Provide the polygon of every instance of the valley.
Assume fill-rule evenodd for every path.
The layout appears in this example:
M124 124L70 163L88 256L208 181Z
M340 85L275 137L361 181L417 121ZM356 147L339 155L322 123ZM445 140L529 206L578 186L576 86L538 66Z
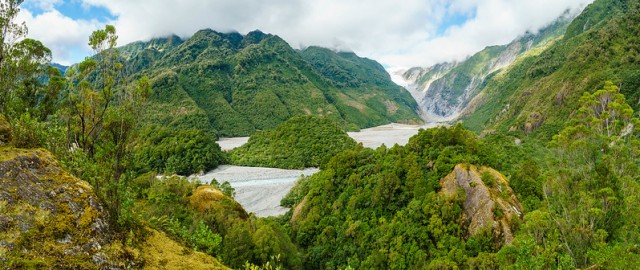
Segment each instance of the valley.
M457 2L419 1L423 7L376 2L375 22L405 21L387 28L364 19L369 9L322 3L291 5L269 3L269 8L239 2L224 8L215 1L199 6L208 22L192 23L176 8L162 24L153 23L156 11L122 25L129 2L90 4L84 12L99 8L115 16L107 21L92 18L81 45L92 52L65 65L52 63L72 50L70 43L49 45L55 37L42 37L42 25L32 21L70 15L61 5L79 5L77 1L49 1L43 4L19 0L0 0L0 269L331 269L629 269L640 263L640 0L617 0L510 1L493 1L494 10L481 0L458 7ZM306 21L314 13L334 21L334 25ZM273 16L252 21L251 9ZM436 18L428 29L414 18ZM188 17L198 17L198 10L188 10ZM215 16L217 10L227 11L229 16ZM219 24L240 20L227 28ZM173 6L152 5L160 10Z
M223 165L203 175L194 176L203 183L209 183L212 179L216 179L220 183L228 181L234 189L236 193L234 198L249 212L255 212L257 217L277 216L285 213L290 209L280 206L280 201L289 191L295 184L295 183L302 175L308 176L320 171L316 168L309 168L302 170L290 170L260 167L250 167L227 165Z
M365 129L355 132L347 132L347 134L357 142L362 143L364 147L368 147L374 149L384 144L388 147L391 147L396 144L403 145L407 143L410 137L418 133L419 129L426 129L444 125L444 123L431 123L423 125L410 125L394 123ZM222 150L231 150L243 145L248 141L249 137L225 137L218 140L215 142L220 146Z
M249 212L255 212L257 217L276 216L286 213L289 209L280 206L280 201L295 184L301 175L308 176L320 171L315 168L309 168L302 170L290 170L262 167L249 167L229 165L223 165L202 175L190 176L208 184L214 178L220 183L227 181L235 188L236 194L235 199ZM425 125L390 124L366 129L356 132L348 132L349 136L365 147L376 149L383 144L390 148L396 144L403 146L408 142L409 138L417 134L420 129L430 128L443 125L436 123ZM249 137L234 137L230 138L220 138L217 142L223 150L231 150L244 144L248 141Z

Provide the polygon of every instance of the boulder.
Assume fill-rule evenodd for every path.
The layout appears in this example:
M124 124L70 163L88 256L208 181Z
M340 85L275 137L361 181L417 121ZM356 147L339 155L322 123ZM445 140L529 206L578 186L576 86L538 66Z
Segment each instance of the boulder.
M6 264L11 268L33 267L72 268L122 268L125 264L112 259L119 256L113 255L108 247L112 243L114 238L108 222L109 217L89 184L70 175L61 169L51 154L43 150L25 150L5 147L0 150L0 195L3 199L0 203L0 223L0 249L7 252L0 252L0 266Z

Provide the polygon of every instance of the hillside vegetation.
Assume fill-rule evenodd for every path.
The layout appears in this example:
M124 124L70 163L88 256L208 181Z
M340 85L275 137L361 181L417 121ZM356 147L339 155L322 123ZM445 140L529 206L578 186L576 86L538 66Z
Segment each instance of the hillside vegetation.
M551 44L561 38L572 19L567 13L536 33L528 32L506 45L496 46L490 46L460 62L442 63L426 68L415 67L405 71L402 75L409 84L407 88L412 92L426 118L430 121L447 121L457 118L473 99L485 88L487 83L498 73L502 70L508 68L515 62L522 58L538 54Z
M354 143L342 130L415 115L401 103L407 95L388 82L379 65L350 53L338 53L315 47L296 52L276 36L253 32L245 36L202 30L187 41L176 37L135 43L115 51L116 29L109 25L92 33L88 41L96 56L68 69L66 77L49 64L52 52L38 41L26 38L24 25L15 21L22 1L10 0L0 5L0 33L18 37L16 43L3 42L0 58L0 269L70 268L87 269L138 269L142 268L245 269L628 269L640 264L640 127L638 93L640 2L628 0L596 0L567 27L564 36L518 59L508 67L491 75L459 124L419 131L406 145L368 149ZM295 167L319 166L321 172L299 180L280 204L291 209L283 216L258 219L234 200L235 189L228 183L203 183L178 176L158 177L156 171L188 173L211 168L227 160L213 139L220 134L245 134L255 134L247 145L230 154L232 159ZM448 69L442 64L431 75Z
M130 44L119 48L133 76L147 75L152 81L155 92L150 101L149 112L145 116L146 122L179 128L183 125L193 128L209 130L221 136L247 136L258 130L272 128L293 116L310 114L330 117L344 128L355 129L395 122L410 122L415 123L420 121L415 112L417 105L406 90L394 84L382 66L375 61L359 57L352 53L341 53L317 47L311 47L301 51L294 50L280 37L255 31L243 36L237 33L224 34L207 29L199 31L185 41L175 36Z
M230 155L231 162L236 165L283 168L288 169L302 169L306 167L317 167L335 154L354 147L357 143L332 120L326 117L308 116L298 116L290 119L272 129L257 132L251 136L246 144L232 151Z
M580 100L580 108L571 122L546 146L534 140L516 144L514 138L498 134L480 139L460 125L424 130L410 139L406 146L383 147L373 150L360 147L337 154L316 174L301 180L283 200L282 204L293 208L288 214L292 238L304 251L304 266L308 269L340 269L348 267L359 269L445 269L468 268L474 269L525 268L543 269L600 267L608 269L623 269L626 265L640 263L639 242L640 184L637 177L640 146L638 135L640 122L616 87L610 82L593 94L585 94Z
M640 34L640 5L637 1L611 0L609 1L596 1L590 5L568 26L563 38L550 46L538 55L524 58L496 75L487 83L481 95L467 111L463 119L466 126L475 131L479 132L485 129L503 132L515 131L548 140L563 127L568 117L574 115L579 106L579 100L583 92L593 92L602 87L605 81L609 80L616 84L635 110L639 109L640 77L640 49L638 41Z

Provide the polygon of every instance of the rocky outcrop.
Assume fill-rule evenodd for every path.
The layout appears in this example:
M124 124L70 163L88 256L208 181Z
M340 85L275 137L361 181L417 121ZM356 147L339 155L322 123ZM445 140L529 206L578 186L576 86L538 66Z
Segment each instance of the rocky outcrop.
M107 213L101 205L89 184L76 178L61 170L49 152L42 150L24 150L5 147L0 149L0 268L38 268L67 269L124 268L125 264L118 260L119 254L115 254L110 246L113 241L113 233L109 226Z
M211 256L191 250L170 239L163 233L149 228L145 229L147 237L135 239L136 246L125 245L109 225L109 216L91 187L88 183L74 177L61 169L51 154L43 150L27 150L0 146L0 269L126 269L131 268L154 269L228 269ZM211 190L203 187L193 194L203 200L210 198ZM237 202L233 201L241 211L240 215L247 215ZM221 192L213 197L227 198Z
M527 33L506 45L498 46L490 46L460 62L442 63L426 68L414 67L403 72L400 76L405 82L403 86L411 93L418 103L421 115L426 122L436 122L451 121L461 116L471 102L483 89L492 78L502 70L506 69L522 57L527 56L529 51L543 47L552 42L560 36L571 20L570 16L564 15L555 22L535 34Z
M465 224L468 224L468 235L472 236L479 233L483 230L490 229L493 231L494 239L500 239L500 243L509 244L513 239L513 233L511 227L515 219L519 218L522 212L522 207L514 193L510 187L506 177L491 168L483 167L479 168L475 166L466 164L458 164L451 173L441 180L441 192L446 196L455 196L459 189L464 190L465 198L463 207Z

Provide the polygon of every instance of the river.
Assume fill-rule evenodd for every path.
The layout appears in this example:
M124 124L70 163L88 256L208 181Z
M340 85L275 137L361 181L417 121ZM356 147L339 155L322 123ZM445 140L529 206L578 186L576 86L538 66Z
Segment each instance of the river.
M280 206L280 201L295 184L296 180L302 175L312 175L320 170L314 168L308 168L304 170L289 170L269 168L223 165L212 171L197 177L204 183L208 183L214 178L221 183L227 180L236 191L235 199L249 212L254 212L259 217L274 216L284 214L288 209ZM389 147L396 144L405 145L412 136L418 133L419 129L434 127L440 125L435 123L427 125L415 125L391 124L364 129L358 132L348 132L349 136L358 142L362 143L364 147L376 148L384 144ZM237 137L233 138L222 138L217 142L223 150L230 150L240 146L248 141L248 137Z

